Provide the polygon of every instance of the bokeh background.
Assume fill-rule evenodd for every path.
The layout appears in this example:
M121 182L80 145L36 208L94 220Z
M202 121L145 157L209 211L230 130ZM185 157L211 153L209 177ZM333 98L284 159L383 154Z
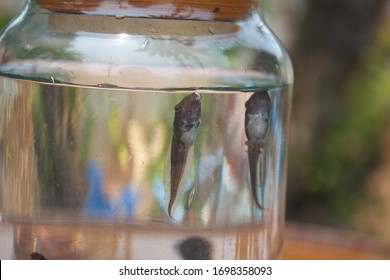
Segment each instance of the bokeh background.
M341 235L336 231L335 238L341 239L351 232L366 236L380 245L382 251L390 252L390 0L263 0L264 15L268 23L284 44L291 56L295 70L294 100L290 149L286 217L288 222L297 233L303 227L313 229L313 225L321 226L313 231L318 233L330 229L343 230ZM22 7L26 0L0 0L0 29L4 27Z
M270 24L289 50L295 69L294 103L289 165L287 213L287 219L348 229L355 230L371 235L385 244L390 246L390 36L390 0L292 0L280 1L265 1L266 15Z

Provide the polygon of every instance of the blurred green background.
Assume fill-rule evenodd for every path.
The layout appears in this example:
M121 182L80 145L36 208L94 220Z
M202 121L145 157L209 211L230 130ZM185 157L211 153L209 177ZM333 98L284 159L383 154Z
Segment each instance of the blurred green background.
M271 27L285 45L291 56L295 70L295 82L292 126L289 158L289 168L286 216L287 220L311 223L355 230L369 234L390 245L390 34L390 0L263 0L263 6L265 18ZM4 27L21 8L26 0L0 0L0 28Z
M287 219L355 230L372 235L388 245L390 245L390 71L390 0L286 0L272 1L264 1L266 19L276 33L285 44L291 56L295 71L295 81L292 128L290 145L287 202Z

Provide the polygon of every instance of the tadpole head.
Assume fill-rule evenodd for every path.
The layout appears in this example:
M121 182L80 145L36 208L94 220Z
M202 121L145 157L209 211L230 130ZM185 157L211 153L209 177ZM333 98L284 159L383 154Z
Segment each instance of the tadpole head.
M246 109L248 113L255 114L269 112L269 111L271 107L271 100L267 90L263 90L254 92L247 102L245 104Z
M191 94L182 99L180 103L178 103L175 107L175 111L180 117L180 119L185 120L196 122L200 119L201 115L201 96L199 93L195 92Z

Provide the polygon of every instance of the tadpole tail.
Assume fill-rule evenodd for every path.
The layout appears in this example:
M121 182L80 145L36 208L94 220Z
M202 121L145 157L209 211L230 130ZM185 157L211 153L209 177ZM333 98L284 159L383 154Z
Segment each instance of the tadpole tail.
M252 197L256 205L260 210L264 210L264 207L260 204L258 196L257 186L258 178L258 168L259 164L260 149L262 145L260 143L249 141L247 141L248 151L249 168L250 178L251 183ZM262 173L260 170L260 174Z
M266 164L264 151L262 148L264 147L261 147L259 157L259 188L261 191L261 198L263 199L264 190L265 186L266 176ZM262 208L263 211L266 208Z
M181 179L183 175L187 159L188 151L190 149L174 137L173 136L171 146L171 168L170 175L171 181L170 183L171 187L170 194L170 198L168 206L168 214L172 219L171 211L177 195Z

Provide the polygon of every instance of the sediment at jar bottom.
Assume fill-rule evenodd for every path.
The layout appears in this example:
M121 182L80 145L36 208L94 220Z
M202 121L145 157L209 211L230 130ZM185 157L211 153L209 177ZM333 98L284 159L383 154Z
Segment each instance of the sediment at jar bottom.
M172 260L177 259L198 260L216 259L214 260L276 259L280 252L280 248L274 248L270 243L275 242L267 231L262 226L256 225L246 228L216 229L190 230L168 227L157 231L149 228L94 226L63 226L44 224L15 224L13 227L14 233L12 242L14 243L14 259L47 259L51 260L80 259L93 259L98 260L111 259L144 260L151 259Z

